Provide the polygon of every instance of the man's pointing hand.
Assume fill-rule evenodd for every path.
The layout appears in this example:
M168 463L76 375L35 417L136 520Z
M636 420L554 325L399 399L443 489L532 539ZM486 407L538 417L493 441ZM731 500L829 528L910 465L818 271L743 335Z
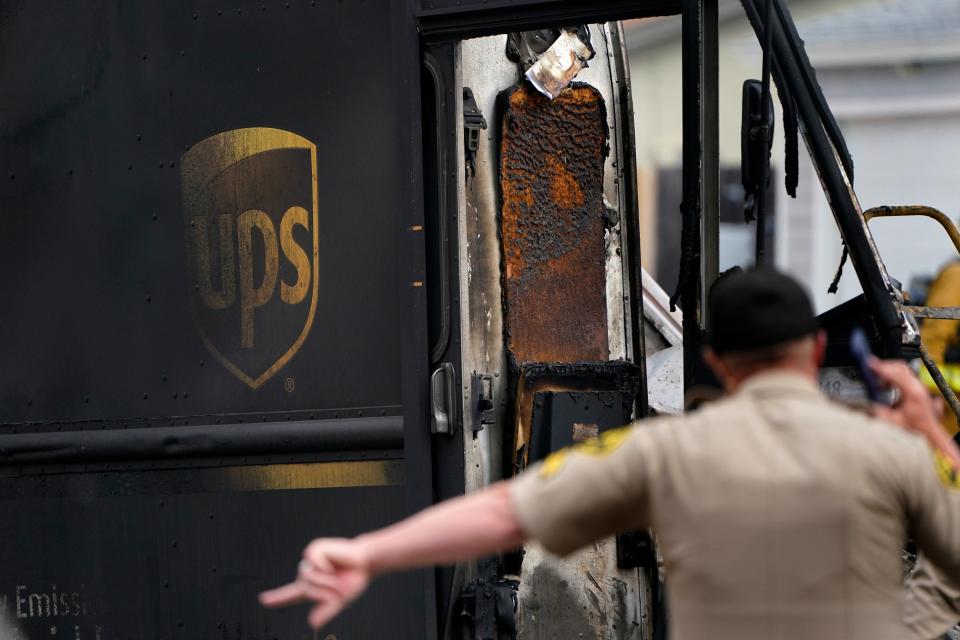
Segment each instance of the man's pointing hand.
M349 539L321 538L313 541L306 548L299 566L296 580L286 585L260 593L260 603L268 607L281 607L306 602L315 603L308 615L308 624L315 629L323 627L366 590L372 575L362 542Z

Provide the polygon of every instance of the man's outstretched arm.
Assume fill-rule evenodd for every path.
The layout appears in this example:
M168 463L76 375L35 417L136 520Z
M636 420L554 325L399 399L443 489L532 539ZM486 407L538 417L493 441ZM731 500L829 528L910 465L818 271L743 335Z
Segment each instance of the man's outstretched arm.
M382 573L438 564L449 564L514 548L522 544L525 538L509 495L508 482L501 482L486 489L438 504L391 526L350 539L322 538L312 541L305 549L296 580L286 585L260 594L260 601L265 606L276 607L311 601L316 603L307 617L312 628L321 628L364 592L371 579Z
M307 546L295 582L261 594L261 602L267 606L281 606L308 601L315 603L307 620L315 629L324 625L364 592L371 578L385 572L468 560L515 548L531 537L539 541L549 551L563 556L592 541L629 528L643 528L649 525L647 491L648 479L656 476L657 465L655 429L653 420L642 429L630 427L606 431L599 438L560 451L515 478L432 507L395 525L350 539L317 539Z

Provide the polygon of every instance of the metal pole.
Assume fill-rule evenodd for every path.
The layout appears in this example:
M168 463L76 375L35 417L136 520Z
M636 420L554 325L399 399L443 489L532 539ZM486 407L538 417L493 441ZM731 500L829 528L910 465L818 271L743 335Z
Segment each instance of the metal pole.
M767 105L771 101L770 78L770 67L773 31L771 22L772 14L772 0L766 0L765 5L764 30L764 40L762 56L761 95L761 105L762 119L758 126L759 132L767 153L761 166L758 189L757 188L756 221L755 265L760 266L765 263L766 227L766 207L770 167L769 152L771 132L767 125L766 111Z
M701 341L701 216L702 158L701 135L701 66L703 59L702 22L703 0L682 0L682 111L683 133L682 169L683 195L682 211L683 215L681 279L679 293L682 301L684 345L684 389L694 385L699 364Z
M953 390L943 376L926 347L920 343L919 350L921 359L938 388L942 396L958 419L960 419L960 401Z
M710 320L706 304L706 297L710 287L719 274L719 129L718 106L719 102L718 23L718 0L702 0L701 92L702 187L702 268L701 317L704 330L710 331Z
M629 269L630 324L632 348L632 361L642 369L641 388L636 400L635 414L638 418L647 416L649 412L646 372L644 322L644 299L642 275L639 210L637 189L625 189L625 210L627 215L620 217L624 226L625 250L625 268ZM610 31L614 53L613 59L619 80L617 101L620 117L622 144L621 167L624 185L637 185L637 171L633 105L632 101L628 59L621 24L617 23Z

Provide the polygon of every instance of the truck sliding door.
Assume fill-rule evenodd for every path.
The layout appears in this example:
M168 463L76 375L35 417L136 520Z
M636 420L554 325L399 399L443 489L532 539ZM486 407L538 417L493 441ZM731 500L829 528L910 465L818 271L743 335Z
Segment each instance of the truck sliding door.
M303 545L317 535L349 535L389 523L432 501L426 384L428 379L419 157L419 55L414 21L399 2L287 2L223 4L172 0L117 4L90 0L72 3L10 1L0 5L0 216L0 253L5 275L0 281L0 608L12 630L2 638L109 640L125 638L310 638L303 608L269 613L256 604L257 591L293 578ZM432 638L436 629L433 576L412 572L386 578L323 633L324 638Z

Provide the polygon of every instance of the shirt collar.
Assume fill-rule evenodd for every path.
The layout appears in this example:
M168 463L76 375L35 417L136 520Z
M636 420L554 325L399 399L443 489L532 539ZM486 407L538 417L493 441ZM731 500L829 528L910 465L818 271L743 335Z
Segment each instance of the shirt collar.
M808 394L821 395L820 386L806 376L796 372L782 369L757 373L750 376L742 382L735 395L743 394L749 396L754 396L774 394L788 394L792 395L801 394Z

